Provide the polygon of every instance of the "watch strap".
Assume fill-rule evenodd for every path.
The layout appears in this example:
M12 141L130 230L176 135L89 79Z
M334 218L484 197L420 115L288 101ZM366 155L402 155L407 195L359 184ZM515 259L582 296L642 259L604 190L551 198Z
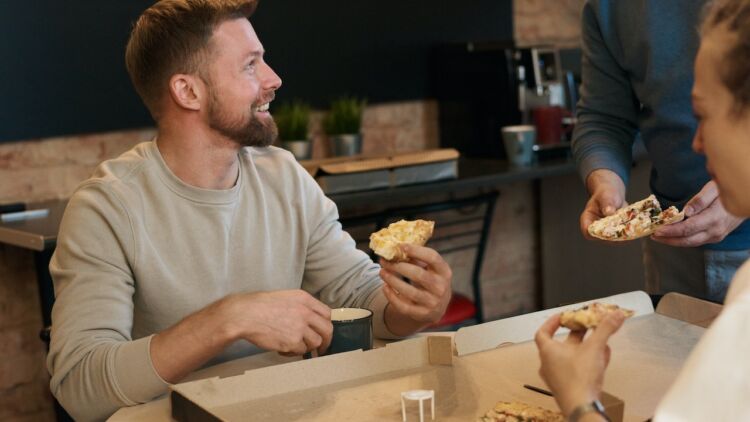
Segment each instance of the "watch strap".
M570 422L578 422L582 416L588 413L594 412L599 414L608 422L610 422L610 419L606 413L603 406L599 400L594 400L593 402L585 403L576 407L571 413L567 420Z

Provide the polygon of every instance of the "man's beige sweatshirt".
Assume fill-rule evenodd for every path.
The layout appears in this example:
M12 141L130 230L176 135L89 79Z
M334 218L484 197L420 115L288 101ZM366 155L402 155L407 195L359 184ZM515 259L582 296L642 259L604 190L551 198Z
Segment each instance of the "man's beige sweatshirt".
M236 186L227 190L198 189L182 182L168 168L154 142L141 143L116 159L102 163L91 178L78 186L65 211L50 269L55 285L56 301L52 314L52 337L48 359L53 394L76 420L96 420L106 418L118 408L146 402L166 392L167 384L155 373L148 349L152 335L175 324L181 319L230 294L302 288L331 307L353 306L373 309L375 335L391 336L382 320L387 301L382 293L378 267L366 254L356 249L353 240L341 227L336 206L288 152L277 148L243 148L240 152L240 173ZM255 346L240 340L210 362L212 364L260 351Z

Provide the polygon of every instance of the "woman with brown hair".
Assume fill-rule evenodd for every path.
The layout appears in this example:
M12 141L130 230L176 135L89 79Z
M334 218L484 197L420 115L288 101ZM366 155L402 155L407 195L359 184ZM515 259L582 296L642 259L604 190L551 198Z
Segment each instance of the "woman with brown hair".
M750 217L750 80L750 0L717 0L709 5L701 31L702 40L695 64L695 81L692 94L694 111L700 122L693 144L694 151L707 155L707 169L718 186L720 199L727 210L736 216ZM750 401L746 399L750 386L750 262L746 262L738 271L733 280L722 312L692 352L675 382L657 408L654 421L731 421L750 420ZM536 338L541 360L540 374L553 392L562 411L570 421L602 421L606 419L597 406L610 353L607 341L623 324L623 315L617 314L605 320L593 333L585 337L579 332L571 333L563 343L552 339L560 324L559 315L551 317L537 332Z

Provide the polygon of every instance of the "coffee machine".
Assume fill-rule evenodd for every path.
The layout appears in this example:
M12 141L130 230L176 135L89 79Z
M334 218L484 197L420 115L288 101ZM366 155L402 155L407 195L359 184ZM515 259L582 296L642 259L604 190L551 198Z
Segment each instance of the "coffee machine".
M563 74L561 66L560 53L558 49L551 47L536 47L532 48L515 50L514 56L516 67L516 74L518 87L519 107L522 113L522 123L529 123L529 113L533 108L543 106L555 106L566 107L566 99L563 84Z
M560 106L572 112L577 100L577 89L573 72L564 72L560 51L556 48L544 46L518 49L512 42L469 42L443 45L434 50L430 62L430 95L438 101L439 111L440 143L442 147L457 148L464 156L484 158L506 158L501 138L501 127L532 123L531 113L534 108L542 106Z

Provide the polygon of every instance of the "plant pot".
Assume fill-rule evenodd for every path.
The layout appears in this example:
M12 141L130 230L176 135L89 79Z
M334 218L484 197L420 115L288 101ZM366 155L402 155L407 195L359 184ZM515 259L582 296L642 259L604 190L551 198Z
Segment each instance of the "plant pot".
M343 134L341 135L332 135L329 139L330 141L331 151L334 156L348 156L357 155L362 152L362 139L360 134Z
M312 152L312 142L308 140L295 140L293 141L282 141L282 147L290 151L294 156L298 160L306 160L311 158Z

